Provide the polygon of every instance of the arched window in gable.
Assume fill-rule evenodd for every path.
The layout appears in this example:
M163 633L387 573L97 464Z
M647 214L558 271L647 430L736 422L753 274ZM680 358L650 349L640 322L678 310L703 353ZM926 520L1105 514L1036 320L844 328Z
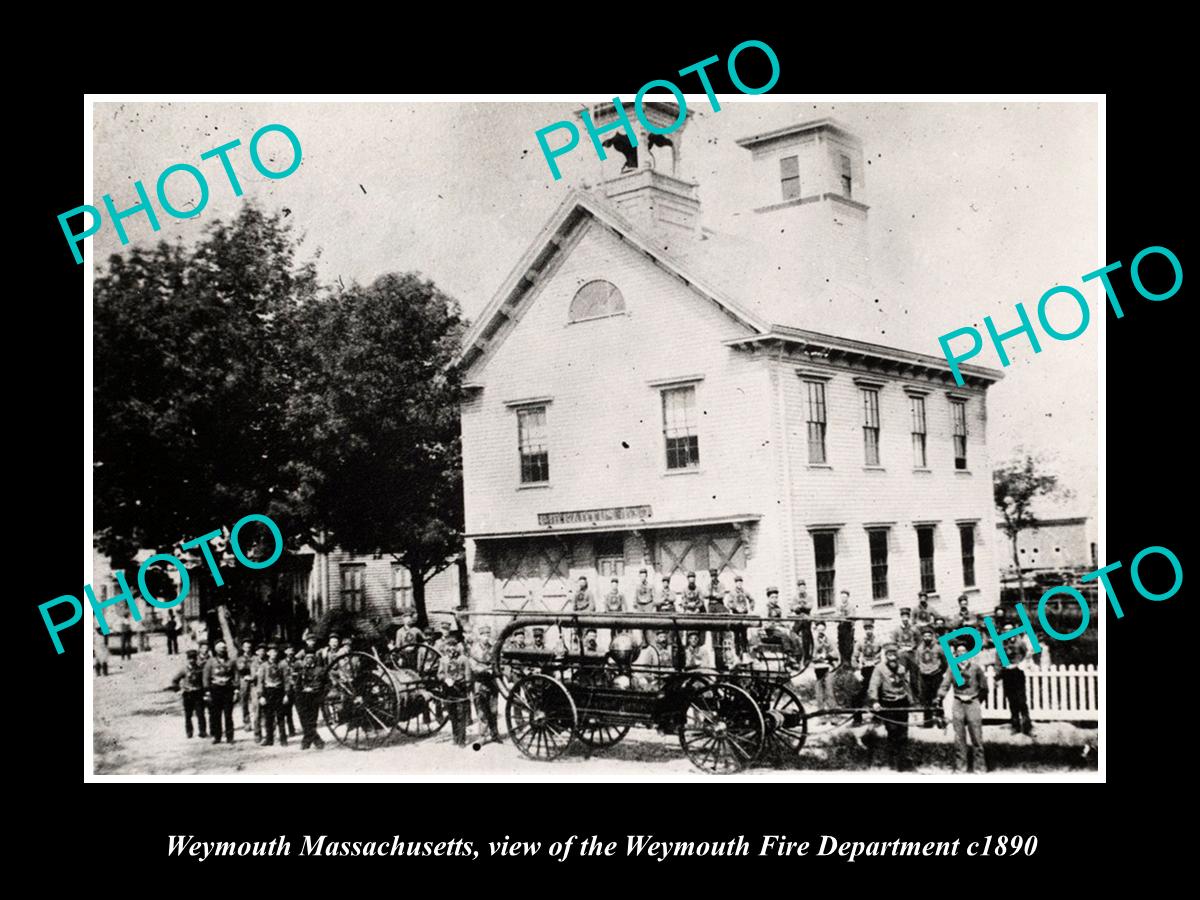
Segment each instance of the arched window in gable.
M571 302L569 310L569 322L575 322L625 313L625 302L623 296L617 287L608 281L597 279L584 284L577 292Z

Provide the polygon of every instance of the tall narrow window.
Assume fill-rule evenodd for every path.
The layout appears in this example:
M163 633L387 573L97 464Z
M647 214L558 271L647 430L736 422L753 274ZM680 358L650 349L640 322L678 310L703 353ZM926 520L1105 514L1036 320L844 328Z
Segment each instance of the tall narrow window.
M807 392L807 423L808 457L810 463L822 464L826 462L826 449L825 444L826 420L825 383L820 381L805 381Z
M912 439L914 459L914 468L927 468L926 443L926 419L925 400L924 396L910 395L910 401L912 420Z
M851 161L848 155L840 155L842 191L845 197L850 198L852 193Z
M780 165L782 196L784 200L796 199L800 197L800 185L798 161L797 155L780 158Z
M963 573L963 583L965 587L972 587L976 586L975 573L975 532L973 524L959 525Z
M863 422L865 459L866 464L870 466L876 466L880 464L879 444L880 431L879 410L879 393L877 389L865 388L862 391L864 418Z
M393 563L392 572L393 614L400 615L413 611L411 575L407 567L398 563Z
M548 456L546 441L546 408L542 406L521 408L517 412L521 483L537 483L549 481Z
M932 593L936 591L934 561L934 526L921 526L917 528L920 574L921 590Z
M966 400L951 400L955 462L955 468L959 470L967 470L967 435Z
M828 608L834 606L835 570L835 554L836 532L813 532L814 551L817 586L817 602L818 608Z
M886 600L888 596L888 533L887 529L868 529L870 556L872 592L873 600Z
M343 609L354 612L365 611L365 592L364 588L365 576L365 564L342 564L340 568L341 578L341 604Z
M695 386L688 386L662 390L663 418L663 426L667 465L667 469L679 469L692 468L699 465L698 435L696 434L695 411Z

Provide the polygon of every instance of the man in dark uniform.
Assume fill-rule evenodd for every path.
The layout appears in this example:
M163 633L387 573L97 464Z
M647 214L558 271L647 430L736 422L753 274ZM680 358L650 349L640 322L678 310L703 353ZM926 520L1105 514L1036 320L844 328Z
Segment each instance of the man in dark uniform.
M801 620L793 623L793 631L801 638L803 653L802 664L807 664L812 658L814 642L811 615L811 605L807 592L806 579L798 579L796 583L797 587L797 594L792 603L791 614Z
M454 743L459 746L467 746L467 724L469 716L470 686L470 673L468 661L462 655L457 639L451 637L447 640L446 652L440 660L438 676L440 681L446 688L446 702L451 723Z
M249 732L252 728L252 716L256 711L253 687L255 657L252 642L248 640L242 642L241 650L234 662L237 671L243 727Z
M278 725L281 746L287 746L287 724L283 706L284 698L289 696L293 689L290 668L286 662L280 658L279 648L273 645L267 652L267 656L257 668L256 677L261 717L265 727L265 747L274 745L276 725Z
M297 663L298 669L294 677L294 700L302 731L301 749L305 750L312 746L323 748L324 742L317 732L319 714L328 686L329 679L327 666L323 657L315 650L315 638L313 638L304 649L297 654Z
M914 623L919 628L933 623L934 614L928 603L928 594L924 591L920 591L918 597L918 605L914 615Z
M837 664L837 657L835 649L826 636L826 623L822 621L817 621L812 660L816 685L816 700L818 709L822 710L832 707L832 688L828 678L831 668Z
M588 582L586 577L580 576L578 580L578 585L577 589L572 596L572 608L575 613L590 612L595 611L595 605L593 596L588 587Z
M915 654L915 648L919 638L918 634L912 623L910 607L901 607L900 612L900 626L893 632L892 641L897 647L900 660L903 666L913 679L913 693L916 697L920 691Z
M492 658L494 647L490 625L481 625L477 631L477 636L470 649L469 656L469 666L476 713L480 726L480 742L502 741L498 727L498 688L495 677Z
M876 640L873 621L865 621L863 627L863 638L855 645L852 666L860 670L861 684L861 691L857 706L865 706L873 673L881 658L881 648ZM862 723L862 713L856 713L853 720L854 726Z
M709 570L710 580L706 593L705 592L706 607L709 612L715 612L714 607L720 606L724 611L724 599L725 591L720 581L718 569L714 568Z
M210 729L214 743L220 743L223 733L228 743L233 743L233 711L237 698L237 673L235 662L228 657L227 644L223 641L218 641L215 647L214 655L206 662L203 672L202 683L209 700L210 718Z
M624 594L620 591L619 578L614 576L610 580L610 589L604 598L604 611L610 613L626 612L626 602Z
M875 667L867 692L873 710L885 724L890 761L894 769L901 771L909 767L906 754L908 723L908 708L914 704L910 676L901 663L898 650L894 644L887 644L884 649L884 665Z
M939 615L934 618L933 625L935 633L935 637L939 638L949 632L950 629L944 617Z
M918 668L920 688L919 696L921 704L924 708L924 719L922 727L927 728L931 727L944 728L942 709L935 701L946 663L941 647L936 643L934 629L930 624L921 628L921 642L914 651Z
M538 627L533 628L533 641L531 649L538 651L545 651L548 649L545 644L545 633L544 628Z
M681 597L681 611L690 614L700 614L704 608L704 600L696 584L696 576L694 571L688 571L687 576L687 585Z
M653 614L655 610L655 600L653 588L648 581L648 570L643 566L639 571L639 582L635 589L633 607L635 612L639 614ZM635 629L633 635L639 645L644 646L652 645L654 641L654 635L652 631L639 629Z
M741 575L736 575L734 579L734 591L728 595L725 604L730 614L740 616L748 616L754 609L754 599L744 589L744 583ZM734 633L735 649L739 655L747 653L749 648L748 632L743 629Z
M767 619L783 619L782 610L779 603L779 589L773 586L769 586L765 591L767 604L766 615Z
M167 644L167 655L177 655L179 651L178 639L179 627L179 623L175 616L174 610L168 612L168 617L164 628Z
M597 628L588 628L585 633L583 643L582 652L590 655L594 655L599 653Z
M965 593L958 596L958 614L951 622L953 629L974 626L974 618L969 610L969 598Z
M198 661L198 651L190 648L186 653L186 662L184 668L172 679L171 688L182 692L183 707L185 719L186 738L193 738L193 715L195 716L200 738L207 737L206 716L203 699L204 695L203 668Z
M842 618L837 627L837 643L839 656L845 665L851 665L855 644L855 623L852 618L855 612L848 590L841 590L838 606L838 615Z
M674 594L671 589L670 582L670 577L664 577L662 580L661 592L656 602L656 611L660 613L674 613L676 610L676 603Z
M1004 648L1010 664L1006 667L1000 668L997 658L998 677L1001 681L1010 712L1012 733L1030 735L1033 729L1028 706L1026 676L1022 664L1029 654L1029 648L1026 637L1022 636L1015 640L1011 639L1004 640ZM1015 629L1012 622L1004 624L1004 632Z
M982 703L987 691L985 670L973 657L958 662L958 670L963 681L962 685L956 684L952 671L948 666L935 700L940 705L948 692L953 691L952 720L956 744L955 771L972 771L971 749L968 745L968 735L977 753L978 771L986 772L987 766L983 740L982 717ZM965 637L960 637L952 643L958 656L968 650L969 644Z
M289 737L295 736L297 732L294 715L294 685L293 689L285 693L281 705L281 711L287 726L287 733ZM290 676L294 679L296 670L295 649L292 645L288 644L283 647L282 661L288 666Z

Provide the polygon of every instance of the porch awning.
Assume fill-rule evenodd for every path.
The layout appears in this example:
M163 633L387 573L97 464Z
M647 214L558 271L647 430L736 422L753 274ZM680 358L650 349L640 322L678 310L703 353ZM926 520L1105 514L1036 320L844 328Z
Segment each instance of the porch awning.
M525 538L546 535L589 533L642 531L647 530L690 528L724 524L735 525L761 520L763 514L746 513L734 515L697 519L667 520L642 520L599 522L584 524L554 525L541 526L535 529L504 532L478 532L465 534L466 538L478 540Z

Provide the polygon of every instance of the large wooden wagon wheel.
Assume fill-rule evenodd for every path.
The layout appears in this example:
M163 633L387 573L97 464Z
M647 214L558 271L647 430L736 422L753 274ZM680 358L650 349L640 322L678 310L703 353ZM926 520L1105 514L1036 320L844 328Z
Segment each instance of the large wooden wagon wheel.
M399 706L395 686L386 668L380 660L369 654L354 652L338 657L331 665L329 671L329 688L322 706L323 717L328 728L339 743L356 750L369 750L386 742L396 726Z
M396 686L398 701L398 727L405 734L412 737L426 737L439 731L446 723L449 717L445 687L437 677L442 655L430 645L421 643L405 645L393 651L391 656L392 676Z
M575 734L578 721L578 713L574 702L566 688L557 680L541 674L528 674L520 679L513 687L507 699L506 720L509 735L519 750L527 757L542 761L555 759L567 751Z
M602 749L617 745L629 732L632 726L611 724L598 719L590 719L585 715L578 728L578 735L581 741L594 749Z
M758 699L766 726L766 750L779 762L786 762L799 754L805 743L808 732L807 715L797 694L787 684L765 685Z
M747 691L725 681L696 687L690 695L679 732L681 746L694 765L705 771L716 774L725 774L738 771L752 764L763 751L765 736L765 723L758 705Z

